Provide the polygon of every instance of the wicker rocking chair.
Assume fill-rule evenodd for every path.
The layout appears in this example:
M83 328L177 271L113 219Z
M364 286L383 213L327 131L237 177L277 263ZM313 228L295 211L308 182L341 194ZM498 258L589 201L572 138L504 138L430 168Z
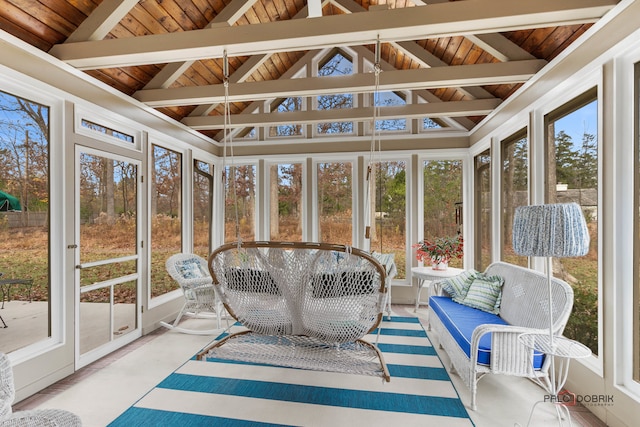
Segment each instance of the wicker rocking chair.
M166 268L168 273L180 286L183 291L185 302L179 314L173 323L159 322L163 326L180 332L192 334L208 335L219 332L215 329L205 330L183 328L178 325L185 315L210 318L215 315L217 322L217 329L221 328L221 315L224 309L222 302L218 299L208 270L207 261L198 255L187 253L177 253L168 258L166 262Z

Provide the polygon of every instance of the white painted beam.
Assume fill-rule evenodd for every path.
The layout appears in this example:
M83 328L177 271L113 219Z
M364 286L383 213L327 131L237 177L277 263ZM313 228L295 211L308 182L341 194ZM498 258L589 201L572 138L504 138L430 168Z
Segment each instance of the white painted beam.
M243 81L262 65L269 57L269 55L263 54L261 55L255 55L251 57L242 64L229 78L229 83L239 83ZM189 116L199 116L208 114L219 104L219 103L208 105L199 105Z
M399 49L409 56L415 61L425 67L447 67L449 65L429 52L414 41L401 41L389 43L397 49ZM352 0L331 0L335 5L346 13L356 13L367 11L363 7ZM457 88L463 93L471 98L484 99L493 98L493 95L488 92L483 88L479 87L468 87L464 88Z
M254 55L244 62L242 66L237 69L229 78L230 83L238 83L244 81L266 61L270 58L271 54L262 54L258 55ZM207 105L198 105L188 116L206 116L217 107L217 103ZM302 19L307 17L307 8L306 6L291 18L293 19ZM330 0L321 0L321 7L323 7ZM145 87L145 89L152 89L152 87ZM172 64L167 64L168 66Z
M302 124L347 121L360 121L371 120L373 116L373 107L363 108L304 111L233 115L228 126L233 128L242 127L272 126L288 124ZM433 104L428 103L398 106L380 107L378 119L409 118L434 118L487 115L502 102L498 99L485 99L483 100L442 102ZM224 116L202 116L200 117L187 117L183 119L182 123L194 129L201 130L224 129Z
M150 82L145 85L145 89L150 89L167 88L187 70L188 70L195 61L176 62L167 63L163 68ZM228 26L232 25L254 4L256 0L234 0L229 4L208 24L207 29L217 25Z
M111 0L101 2L93 11L76 29L65 41L65 43L70 43L74 42L102 40L129 12L138 2L138 0Z
M547 63L542 60L532 60L501 63L493 63L391 71L380 73L379 91L429 89L456 86L471 86L520 83L528 80ZM347 93L358 93L373 92L375 88L373 73L342 76L318 77L283 80L275 80L229 84L229 102L240 102L271 98L312 96ZM163 107L181 105L193 105L220 102L224 102L224 85L219 85L185 87L168 89L141 90L135 93L134 97L152 107Z
M225 24L232 25L248 11L253 5L257 0L232 0L221 12L217 14L208 26L208 27L212 27L219 24Z
M466 37L472 42L499 60L504 62L508 61L533 59L536 57L531 54L500 34L479 34L477 35L467 35Z
M236 56L372 43L379 39L383 41L395 41L487 33L591 22L595 21L617 4L617 0L538 0L534 2L505 0L488 0L480 2L470 1L452 2L419 7L386 10L373 12L327 16L313 19L281 21L225 28L212 28L167 34L150 35L130 38L80 42L55 45L49 53L79 69L96 69L222 57L225 49L229 56Z
M322 15L322 1L320 0L308 0L307 3L308 13L308 17L311 18L321 17Z

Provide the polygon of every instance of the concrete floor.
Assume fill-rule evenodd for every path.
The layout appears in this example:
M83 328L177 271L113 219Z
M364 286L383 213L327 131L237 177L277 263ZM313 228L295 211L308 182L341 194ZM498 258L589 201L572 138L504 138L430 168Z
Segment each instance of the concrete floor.
M0 321L0 351L8 353L47 338L49 329L48 320L48 303L39 301L5 301L4 308L0 310L0 315L6 324L6 329ZM82 302L80 312L80 331L81 355L107 342L111 339L109 328L109 303L86 303ZM135 330L135 306L131 304L115 304L114 309L114 326L113 339L117 338Z

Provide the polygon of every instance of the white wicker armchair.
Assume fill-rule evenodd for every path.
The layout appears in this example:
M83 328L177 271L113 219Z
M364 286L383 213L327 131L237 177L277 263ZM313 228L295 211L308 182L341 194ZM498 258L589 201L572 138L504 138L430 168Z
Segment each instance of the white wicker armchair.
M221 315L224 309L223 305L216 295L206 260L198 255L187 253L177 253L168 258L166 262L166 268L169 275L177 281L183 291L185 302L179 314L173 323L160 322L162 326L181 332L195 334L209 334L216 333L215 329L208 330L192 329L183 328L178 326L184 315L208 317L215 314L218 330L221 325Z
M500 308L500 316L509 325L484 324L477 327L473 331L470 344L470 358L461 348L435 312L429 306L429 328L437 333L440 346L444 348L451 361L452 366L471 391L471 409L476 410L476 394L478 381L487 373L535 378L547 383L551 357L546 357L540 369L533 370L534 351L521 343L517 338L523 333L548 329L549 318L547 276L537 271L502 262L496 262L487 267L485 273L489 275L498 275L504 278ZM556 278L552 278L554 334L562 334L571 312L573 304L573 289L565 282ZM491 353L489 365L478 364L479 340L486 334L491 334ZM447 294L442 290L441 282L433 282L429 289L429 296Z
M12 369L8 357L4 353L0 353L0 427L51 427L66 426L73 427L82 425L81 420L78 416L66 410L46 409L38 409L12 412L12 404L15 397L15 388Z

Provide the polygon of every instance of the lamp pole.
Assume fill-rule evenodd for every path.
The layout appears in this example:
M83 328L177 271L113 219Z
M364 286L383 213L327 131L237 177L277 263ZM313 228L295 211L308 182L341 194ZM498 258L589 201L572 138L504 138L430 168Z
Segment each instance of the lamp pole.
M553 353L555 349L554 342L553 319L552 294L551 282L552 270L552 257L547 255L547 281L548 295L549 317L549 345ZM554 399L557 399L558 392L556 382L555 363L555 359L553 355L548 355L551 357L550 366L550 377L551 393Z

